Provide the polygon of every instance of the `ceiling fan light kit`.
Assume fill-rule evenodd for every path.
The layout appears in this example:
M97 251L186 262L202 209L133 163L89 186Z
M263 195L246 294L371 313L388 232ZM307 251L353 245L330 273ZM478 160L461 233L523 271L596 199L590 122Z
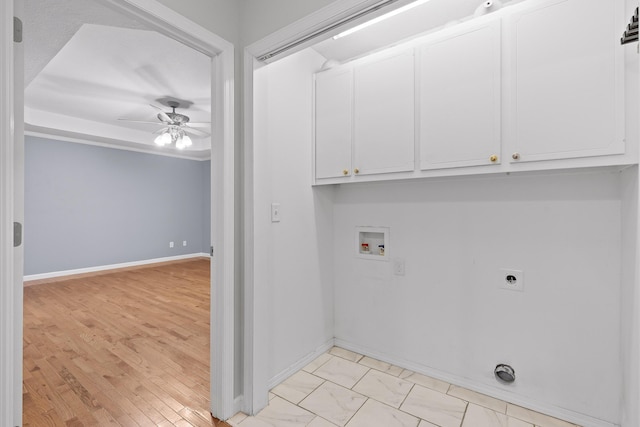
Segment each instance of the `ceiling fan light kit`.
M179 149L183 149L191 146L193 143L190 137L178 126L171 125L161 131L163 132L156 137L154 141L158 146L162 146L169 145L173 143Z
M183 135L181 139L176 142L176 148L181 149L189 147L193 144L191 139L187 134Z
M150 122L137 120L119 119L120 120L142 123L158 124L167 126L159 131L159 135L154 140L155 144L161 147L175 144L176 148L181 150L189 147L193 145L192 139L186 134L189 132L203 136L208 136L209 134L200 130L191 128L188 124L194 124L190 123L190 119L187 115L180 114L175 111L180 105L178 102L171 101L166 103L174 111L170 112L165 112L160 108L150 103L150 106L161 111L157 115L159 122ZM208 122L204 123L195 123L197 125L208 125Z

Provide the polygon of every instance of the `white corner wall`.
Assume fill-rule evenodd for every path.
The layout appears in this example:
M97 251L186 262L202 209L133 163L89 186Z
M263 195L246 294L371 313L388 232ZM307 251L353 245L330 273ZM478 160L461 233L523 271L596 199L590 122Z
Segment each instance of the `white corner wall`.
M635 427L640 425L640 303L640 284L638 252L638 239L640 238L638 224L640 220L638 207L639 195L638 166L623 171L621 178L622 186L622 264L622 305L621 310L622 358L623 382L622 427Z
M622 387L621 356L621 201L619 172L598 171L586 174L508 176L340 186L336 192L334 224L335 284L335 335L337 344L408 368L588 426L619 425ZM365 260L355 257L355 227L366 225L390 227L389 257L406 261L406 275L393 276L392 262ZM524 293L500 289L501 268L524 270ZM513 365L518 379L511 385L501 385L494 379L493 368L501 362Z
M270 388L301 368L301 363L331 345L333 336L333 270L332 265L333 231L332 188L313 189L311 169L312 131L312 73L322 66L324 58L310 51L305 51L257 70L254 81L254 195L254 273L256 301L268 301L267 307L258 308L266 311L267 325L258 325L255 334L266 333L268 338L267 376ZM271 203L280 203L281 222L271 222Z

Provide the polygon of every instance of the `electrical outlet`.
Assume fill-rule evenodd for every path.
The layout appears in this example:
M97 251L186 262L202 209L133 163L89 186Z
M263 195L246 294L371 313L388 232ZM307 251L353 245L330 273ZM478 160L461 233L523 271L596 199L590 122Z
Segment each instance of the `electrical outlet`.
M519 270L511 269L499 269L499 288L504 289L515 291L524 292L524 275L523 271Z
M392 262L393 274L397 276L404 276L405 274L405 260L401 258L394 258Z
M182 243L182 246L185 247L187 246L187 242L185 239Z
M174 248L174 243L175 242L171 241L169 243L169 248Z

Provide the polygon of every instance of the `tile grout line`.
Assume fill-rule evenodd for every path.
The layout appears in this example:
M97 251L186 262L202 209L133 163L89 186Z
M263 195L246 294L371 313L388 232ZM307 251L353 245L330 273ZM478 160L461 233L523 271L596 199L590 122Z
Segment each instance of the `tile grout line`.
M305 371L306 372L311 373L309 374L314 374L314 373L325 365L332 360L333 357L338 357L329 353L325 353L323 354L328 354L332 357L330 359L323 363L311 372ZM304 370L304 369L305 368L301 369Z
M322 380L322 382L317 386L309 393L304 397L297 403L295 405L301 407L299 408L306 409L299 405L305 400L313 393L317 390L324 384L328 381L322 378L318 377L314 375L317 378ZM320 415L313 413L318 416ZM312 375L314 374L309 374Z
M401 408L406 401L408 397L411 393L416 385L414 382L409 391L402 401L398 409L399 410L403 412L408 414L409 413L405 411L401 409ZM418 418L420 419L419 416Z
M446 392L444 394L451 396L451 395L449 393L451 390L453 386L454 385L450 384L449 385ZM452 397L456 397L454 396L452 396Z
M367 397L367 398L359 408L354 413L345 424L345 426L354 418L367 402L371 399L369 396L364 396Z
M463 413L463 416L460 422L460 427L463 427L464 425L464 421L466 417L467 413L470 403L468 402L466 402L465 409Z
M355 384L350 388L348 389L355 392L354 388L361 382L364 378L373 368L369 368ZM362 366L364 366L363 364Z

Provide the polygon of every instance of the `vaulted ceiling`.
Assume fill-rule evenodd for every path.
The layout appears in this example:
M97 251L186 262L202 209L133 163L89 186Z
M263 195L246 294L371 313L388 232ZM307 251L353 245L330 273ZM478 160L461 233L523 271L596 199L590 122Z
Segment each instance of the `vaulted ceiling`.
M177 101L180 105L176 112L189 116L191 121L205 123L211 121L211 58L147 28L133 20L92 0L31 0L25 12L25 122L27 131L146 151L167 152L193 158L207 158L210 154L211 124L198 126L198 135L191 134L194 145L183 151L168 147L155 147L153 134L164 127L157 116L159 107L170 113L169 101Z

